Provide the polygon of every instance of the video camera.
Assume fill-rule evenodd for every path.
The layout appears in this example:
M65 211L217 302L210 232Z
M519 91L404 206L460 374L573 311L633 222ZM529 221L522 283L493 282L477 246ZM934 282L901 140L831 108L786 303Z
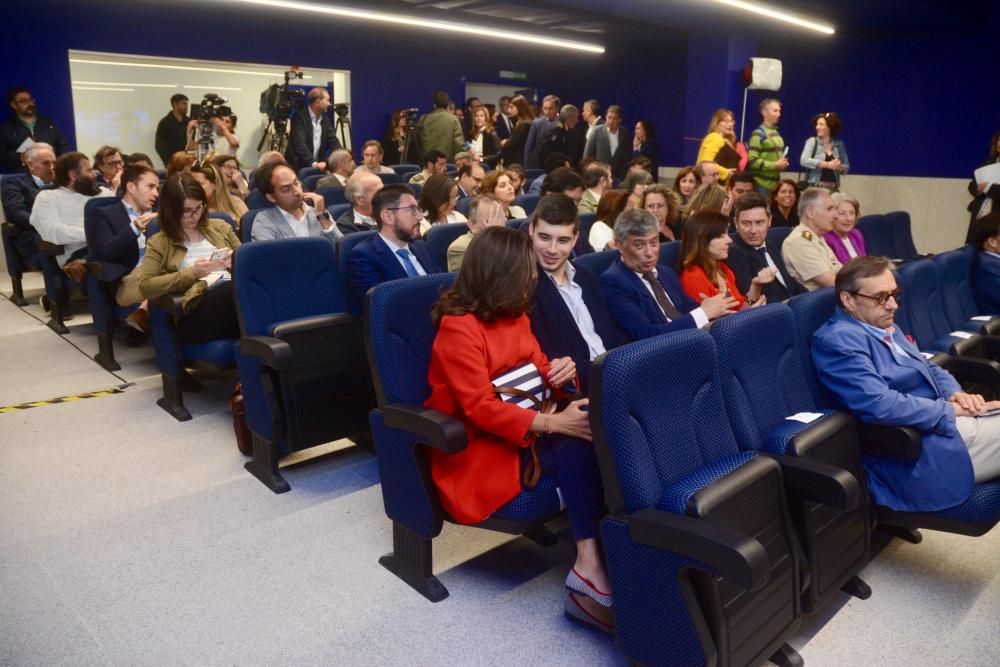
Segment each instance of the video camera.
M191 112L192 119L202 122L208 122L213 118L223 118L233 115L232 109L225 105L229 100L214 93L207 93L200 104L192 105Z
M269 121L273 122L287 119L297 107L301 106L305 99L305 94L299 90L292 90L288 87L291 80L304 78L302 72L293 69L285 72L283 84L272 84L260 94L260 112L266 115Z

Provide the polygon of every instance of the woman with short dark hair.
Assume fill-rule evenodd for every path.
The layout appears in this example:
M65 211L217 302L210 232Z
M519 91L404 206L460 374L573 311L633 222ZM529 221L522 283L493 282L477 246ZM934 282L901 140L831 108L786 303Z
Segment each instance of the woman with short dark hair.
M772 220L772 226L776 227L780 226L795 227L799 224L798 207L800 192L795 181L786 178L779 180L778 185L769 193L769 208Z
M516 124L511 133L510 137L502 142L501 154L501 162L506 167L513 164L524 164L524 150L526 142L534 116L526 99L521 95L515 95L508 105L508 115L512 120L516 120Z
M425 235L432 225L439 224L466 222L467 217L455 209L459 196L457 182L446 174L436 174L428 178L424 183L418 203L423 213L424 217L420 224L421 235Z
M427 377L432 392L425 405L463 421L468 447L454 455L431 449L431 474L444 509L458 523L475 524L484 521L535 484L540 474L554 475L566 506L577 549L576 561L566 580L565 610L572 618L612 632L610 585L596 541L603 494L586 410L587 400L571 400L577 389L576 369L571 357L547 360L532 332L528 316L538 275L529 236L505 227L489 227L473 237L453 287L442 294L431 313L437 328ZM537 396L552 394L563 409L539 409ZM507 391L515 376L523 392Z
M144 299L152 299L168 294L181 295L184 313L177 323L177 334L184 343L200 343L219 339L239 337L240 333L233 296L230 271L233 251L241 244L232 227L226 222L208 217L208 199L203 189L190 173L178 173L168 178L160 192L159 231L148 239L142 263L138 270L139 289Z
M817 135L806 140L800 159L800 165L806 173L805 177L808 187L823 187L835 193L839 188L841 175L849 171L850 166L845 143L838 137L842 129L841 121L836 113L830 112L815 115L812 120Z
M633 143L631 155L632 160L640 156L648 158L651 167L647 170L653 177L655 181L658 177L658 173L660 157L660 151L655 128L649 120L641 119L635 125L633 136Z
M697 302L721 294L734 298L740 305L740 309L765 304L767 299L762 295L762 285L774 281L775 267L764 267L752 280L746 297L738 290L734 273L725 263L733 241L728 232L730 218L721 212L697 211L692 213L684 227L680 255L680 281L686 293Z
M993 212L1000 211L1000 182L992 182L985 180L978 182L974 175L968 185L968 192L973 198L967 209L971 213L966 243L972 243L976 220ZM991 140L988 159L980 164L979 167L985 167L993 164L1000 163L1000 131L996 131Z

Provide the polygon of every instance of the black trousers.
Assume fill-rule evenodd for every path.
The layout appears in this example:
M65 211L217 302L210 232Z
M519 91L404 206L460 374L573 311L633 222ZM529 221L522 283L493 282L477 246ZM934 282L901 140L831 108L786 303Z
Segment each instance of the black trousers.
M183 343L194 344L229 338L239 338L240 331L233 292L232 279L209 288L194 308L181 317L177 325L178 336Z

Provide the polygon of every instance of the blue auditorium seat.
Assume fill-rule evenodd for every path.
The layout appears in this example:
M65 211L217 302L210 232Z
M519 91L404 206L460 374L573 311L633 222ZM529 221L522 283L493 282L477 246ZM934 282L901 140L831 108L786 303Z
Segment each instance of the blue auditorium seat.
M785 493L786 477L805 484L812 476L795 458L783 460L738 448L725 415L714 345L709 333L689 330L652 338L611 350L595 360L591 378L591 423L610 513L601 528L614 596L617 644L634 664L667 665L758 665L777 653L793 665L802 660L785 642L800 626L800 563Z
M367 412L374 403L358 319L348 314L333 246L325 238L309 237L255 242L238 247L233 262L234 293L242 336L236 344L236 362L239 370L248 426L253 438L253 460L246 464L246 469L277 494L290 488L278 470L278 458L292 452L367 432Z
M371 231L355 232L346 235L337 240L335 251L338 264L340 268L343 292L347 298L348 311L359 318L363 312L363 303L357 303L349 284L347 269L349 256L355 246L375 236L378 232L372 229Z
M122 369L114 355L114 333L116 324L136 309L137 305L122 308L116 304L116 293L120 281L106 282L103 277L104 271L102 263L94 261L87 261L88 274L87 281L90 310L92 314L94 328L98 335L99 350L94 358L96 362L108 371L114 371ZM100 207L118 204L121 200L116 197L93 198L84 205L84 226L88 247L92 247L93 212Z
M249 210L252 210L273 207L275 204L266 198L266 196L256 189L249 192L246 201Z
M887 222L884 214L870 214L859 217L855 227L861 232L865 242L866 249L869 255L879 255L895 259L893 255L895 250L893 246Z
M397 184L402 183L402 180L399 174L392 173L390 174L378 174L384 185Z
M252 239L251 235L255 217L260 212L267 209L265 208L252 208L240 218L240 237L241 243L249 243Z
M41 264L41 258L36 254L33 262L23 260L17 252L14 246L14 242L19 230L14 224L5 222L0 227L4 251L5 261L12 285L12 291L11 302L20 307L27 305L27 301L24 297L22 281L23 273L37 270L36 266Z
M426 236L427 246L433 260L443 270L447 269L447 251L449 246L459 237L469 231L467 223L449 223L432 225Z
M303 182L308 178L312 176L320 176L324 175L324 170L316 167L304 167L299 170L298 175L299 180Z
M856 576L870 559L870 510L855 423L848 414L818 407L810 395L799 355L793 314L786 304L773 304L766 307L748 309L715 321L710 332L716 344L722 388L730 424L740 449L799 457L836 466L857 481L858 503L853 511L801 497L796 489L788 489L791 510L805 551L805 564L810 580L803 599L803 608L808 614L829 603L842 588L862 598L870 596L870 588ZM801 413L823 414L808 424L789 417Z
M589 242L589 235L592 227L596 219L596 213L579 213L580 224L579 229L580 239L577 245L578 249L582 248L585 252L581 252L580 254L594 253L596 249L592 248Z
M779 227L771 227L767 233L767 244L779 249L780 249L784 241L788 236L793 228L780 225Z
M312 174L301 180L303 189L306 192L313 192L316 190L316 186L319 180L323 178L325 174L321 172L321 173Z
M903 261L910 261L926 255L920 255L916 250L912 234L911 218L907 211L895 211L884 214L884 219L886 227L885 235L889 238L892 251L891 258Z
M399 174L403 171L413 171L411 172L419 171L423 168L419 165L410 163L399 163L401 164L386 165L390 168L397 174Z
M1000 481L992 481L976 485L969 499L955 507L936 512L899 512L883 506L875 506L875 516L878 527L906 540L916 543L922 539L916 529L923 528L971 536L983 535L1000 521ZM814 332L828 320L834 309L833 289L828 288L792 297L787 303L795 318L799 353L806 376L806 381L817 405L830 406L835 403L818 381L812 359L811 344ZM859 433L863 455L888 456L911 461L918 459L921 451L920 434L916 429L905 427L889 427L860 423Z
M449 518L441 507L430 475L426 446L454 455L466 447L466 431L459 420L422 406L430 394L427 377L435 329L431 320L431 308L442 290L452 286L456 274L444 273L387 282L374 287L366 297L364 321L367 352L378 405L369 415L377 455L385 512L393 523L393 550L378 562L434 603L445 598L449 592L433 574L432 540L441 532L443 521ZM535 489L521 493L476 527L525 536L545 546L554 543L554 537L543 524L560 514L560 503L553 476L543 475Z
M460 199L456 205L456 210L464 215L468 217L469 212L469 208L473 197L466 197L461 199Z
M620 254L618 250L605 250L584 255L575 259L573 263L586 268L593 274L598 277L608 269L618 258Z
M661 243L660 247L658 264L669 268L679 274L679 260L681 241L669 241L671 242Z
M334 206L332 205L349 203L347 200L344 187L326 187L316 193L323 197L326 208Z
M540 195L532 194L523 194L516 197L514 205L519 206L524 209L526 216L530 219L541 197Z
M1000 317L995 313L982 313L976 301L972 286L972 277L974 256L975 250L970 244L958 249L935 255L932 260L938 269L940 287L945 314L951 329L991 335L1000 334Z
M525 169L526 183L529 184L533 181L540 176L546 175L544 169L534 168Z

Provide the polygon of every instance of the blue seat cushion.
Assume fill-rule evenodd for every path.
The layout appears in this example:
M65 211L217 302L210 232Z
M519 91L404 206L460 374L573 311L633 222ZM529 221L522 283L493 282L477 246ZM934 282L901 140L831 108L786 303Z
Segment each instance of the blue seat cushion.
M826 409L818 409L811 412L823 413L824 417L809 423L804 423L799 421L786 418L769 433L763 440L762 450L773 454L786 455L788 445L797 435L807 428L819 423L828 415L833 414L834 410Z
M972 523L995 523L1000 522L1000 479L975 485L972 493L966 501L954 507L936 512L926 513L930 516L949 520Z
M502 506L492 514L490 518L498 518L511 521L533 521L556 515L561 509L560 499L557 490L557 481L555 475L542 475L534 489L526 490Z
M679 479L665 489L657 508L666 511L680 515L686 515L689 499L699 491L738 469L756 457L758 453L754 451L729 454L715 461L703 468L697 470Z
M208 362L223 365L231 365L235 363L234 346L236 339L221 339L197 344L182 344L182 350L186 360Z

